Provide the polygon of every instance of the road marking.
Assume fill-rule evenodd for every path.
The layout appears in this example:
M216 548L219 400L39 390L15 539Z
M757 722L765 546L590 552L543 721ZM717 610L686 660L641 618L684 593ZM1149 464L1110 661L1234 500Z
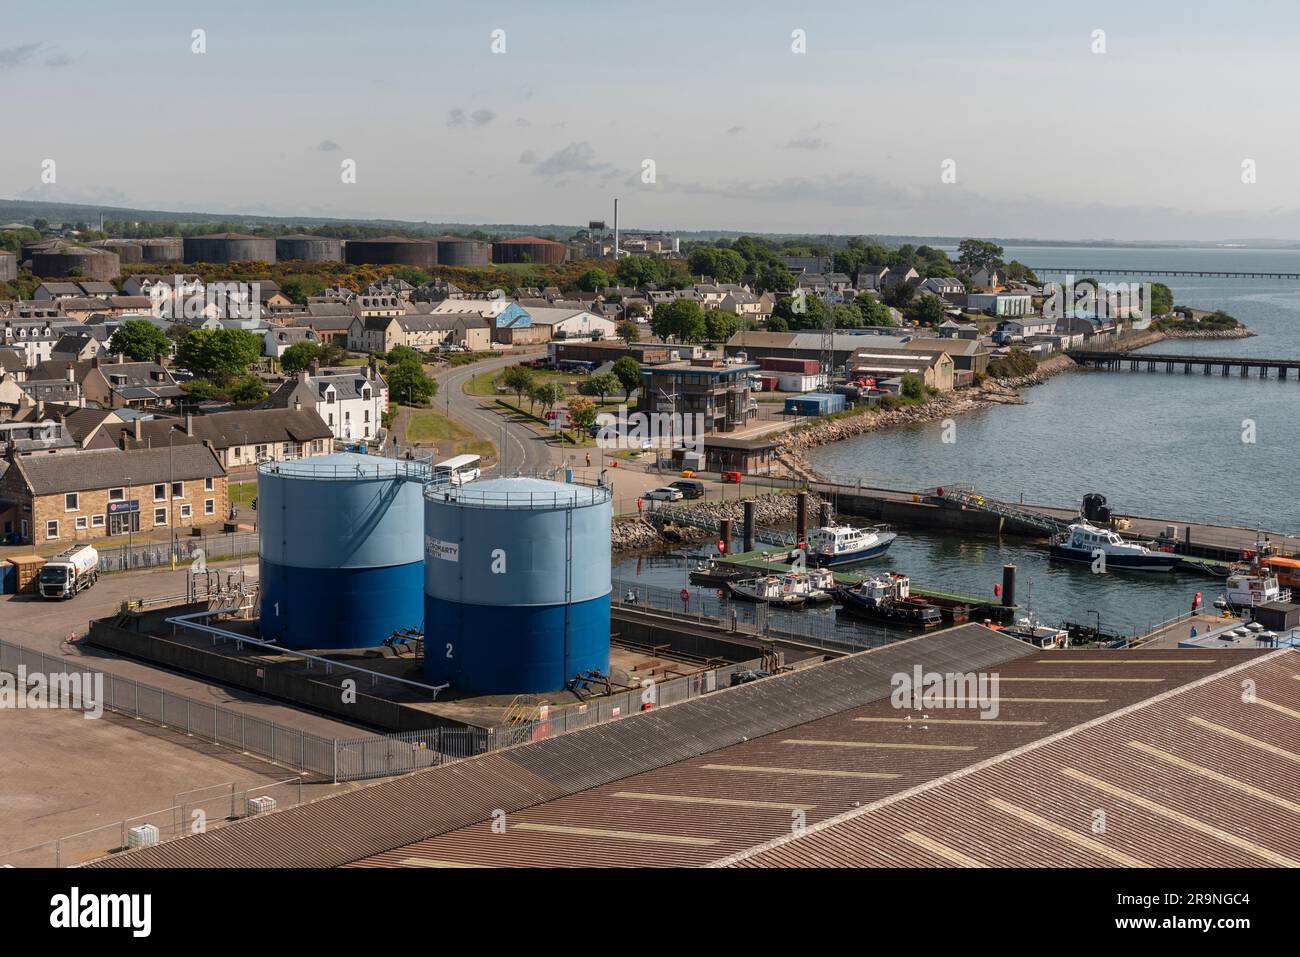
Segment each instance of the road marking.
M518 823L511 825L511 829L617 839L657 843L702 846L711 846L720 843L715 839L632 831L531 823Z
M1082 835L1026 809L1018 807L998 798L990 798L986 803L996 809L1013 816L1028 824L1101 856L1120 866L1136 868L1145 868L1151 866L1144 862L1107 846L1086 836Z
M819 776L873 779L895 779L901 775L895 773L812 769L806 768L798 768L721 764L707 764L700 767L706 770L751 772L819 777Z
M662 794L647 792L619 791L612 795L617 798L668 802L677 803L766 809L810 811L817 805L705 797L701 796Z
M1186 716L1187 721L1198 726L1257 748L1266 752L1300 764L1300 755L1296 754L1232 729L1211 722L1198 716Z
M1064 767L1059 770L1064 775L1078 782L1086 784L1119 799L1135 805L1150 812L1283 867L1299 867L1300 863L1276 852L1213 826L1181 812L1157 803L1142 796L1115 786L1069 767Z
M912 750L970 751L975 750L974 746L943 745L933 744L912 744L877 742L838 741L832 740L801 739L788 739L781 742L785 744L861 748Z
M480 864L412 857L399 861L400 866L431 868L477 868L489 866Z
M914 831L910 831L899 835L902 839L926 850L933 854L958 866L972 868L985 868L987 865L961 852L940 843L924 835Z
M1042 721L1033 721L994 719L937 719L918 717L912 718L858 717L852 720L859 722L889 723L898 724L913 724L920 723L942 725L986 725L1027 726L1041 726L1046 723Z
M1138 741L1129 741L1128 746L1193 774L1209 779L1300 815L1300 805L1293 802L1217 771L1198 765L1172 754Z

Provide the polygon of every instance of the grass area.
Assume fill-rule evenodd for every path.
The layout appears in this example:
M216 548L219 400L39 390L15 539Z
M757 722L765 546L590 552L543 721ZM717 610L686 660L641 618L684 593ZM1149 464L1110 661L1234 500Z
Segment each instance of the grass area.
M433 442L471 439L472 434L440 413L430 410L413 410L408 418L406 433L409 442Z
M464 389L470 395L496 398L504 395L514 398L514 392L500 393L495 391L492 384L493 380L504 373L504 368L481 373L471 378ZM533 369L534 382L539 385L557 383L564 387L568 393L576 393L577 387L584 377L571 372L567 372ZM605 405L616 405L616 402L606 401ZM622 401L620 392L618 401Z
M231 505L239 509L242 513L246 510L251 510L251 502L257 495L257 480L247 480L249 481L233 482L229 483L229 493Z
M368 364L369 356L348 356L337 363L338 366L363 366Z

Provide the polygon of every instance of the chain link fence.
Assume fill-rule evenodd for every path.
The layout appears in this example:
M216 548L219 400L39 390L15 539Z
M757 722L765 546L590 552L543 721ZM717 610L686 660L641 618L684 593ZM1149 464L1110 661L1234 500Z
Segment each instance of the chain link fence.
M177 537L175 541L129 543L110 547L97 546L100 573L105 573L170 566L174 560L177 567L189 565L201 557L206 561L217 561L243 557L257 557L260 539L256 532L238 532L196 536Z

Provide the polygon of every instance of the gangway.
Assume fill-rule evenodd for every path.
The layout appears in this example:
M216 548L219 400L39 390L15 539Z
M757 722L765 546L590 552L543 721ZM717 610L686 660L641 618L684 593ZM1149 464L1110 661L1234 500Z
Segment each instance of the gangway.
M983 496L970 485L940 486L927 492L930 497L968 509L996 515L1009 522L1014 522L1038 531L1045 536L1050 537L1067 530L1070 522L1048 514Z

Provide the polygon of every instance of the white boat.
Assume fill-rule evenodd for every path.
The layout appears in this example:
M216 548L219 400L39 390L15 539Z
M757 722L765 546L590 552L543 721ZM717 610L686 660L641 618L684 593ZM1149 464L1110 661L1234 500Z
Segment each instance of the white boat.
M1250 564L1234 565L1225 582L1225 590L1214 602L1215 607L1234 611L1250 609L1258 605L1279 601L1287 602L1291 601L1291 590L1280 586L1278 578L1272 570L1255 562Z
M1038 647L1050 649L1070 647L1070 638L1067 630L1045 625L1029 617L1023 617L1001 629L1004 634L1026 641Z
M1055 559L1092 565L1100 556L1104 561L1104 568L1146 571L1170 571L1181 562L1181 557L1173 553L1157 551L1137 543L1127 541L1115 532L1082 522L1069 525L1067 530L1056 537L1050 545L1050 556Z
M827 569L812 569L806 572L794 572L757 578L724 582L732 596L745 600L794 607L831 600L834 583L833 575Z
M807 538L807 561L818 566L828 566L862 561L883 555L898 536L883 526L861 527L838 524L832 524L812 529Z

